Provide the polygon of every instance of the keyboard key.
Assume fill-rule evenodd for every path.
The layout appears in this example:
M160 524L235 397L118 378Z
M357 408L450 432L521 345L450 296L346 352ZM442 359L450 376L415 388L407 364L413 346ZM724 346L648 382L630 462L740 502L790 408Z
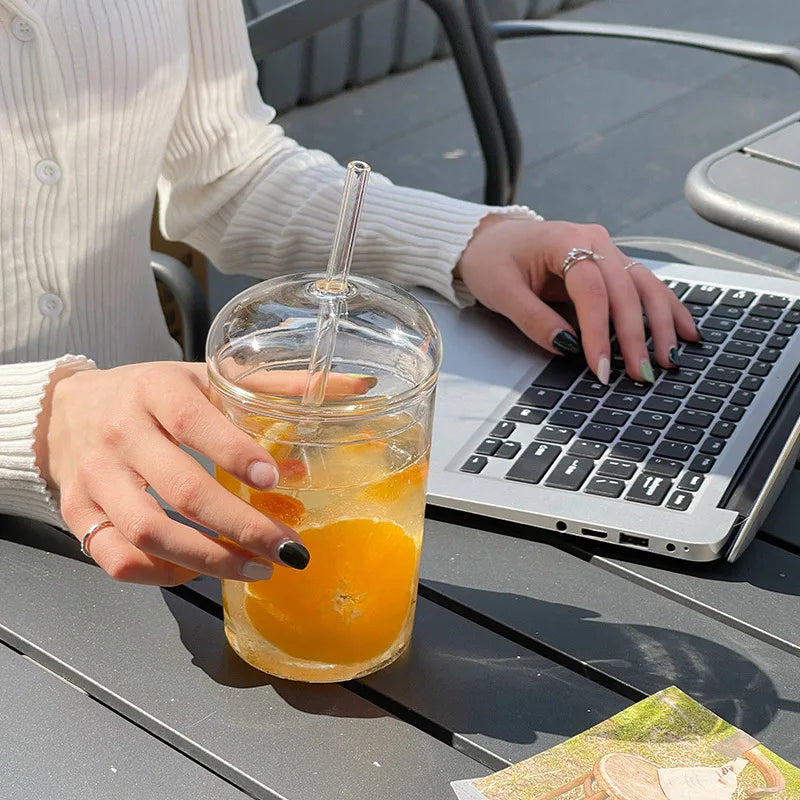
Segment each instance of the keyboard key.
M560 392L550 390L536 387L531 387L524 392L517 401L521 405L539 408L550 409L554 408L562 396Z
M681 368L669 371L669 379L674 382L692 385L700 378L700 373L686 369Z
M698 356L709 357L713 356L719 349L717 346L706 341L702 342L692 342L686 343L683 347L683 354L690 354Z
M770 331L774 326L774 321L765 318L749 316L742 320L741 325L745 328L761 331Z
M653 457L647 461L644 467L644 471L651 474L661 475L670 478L678 477L685 465L679 462L659 457Z
M585 413L590 413L597 406L598 400L591 397L580 396L576 395L570 395L562 401L560 408L562 409Z
M709 307L700 304L684 303L685 306L690 313L695 319L703 317L708 311Z
M626 485L623 481L611 478L593 477L587 484L584 490L586 493L605 497L616 498L620 497L625 489Z
M576 428L580 427L587 421L587 415L581 413L570 411L557 410L552 413L548 419L548 423L555 426L562 426Z
M679 401L673 398L658 396L653 395L644 404L645 409L659 413L668 414L672 414L678 409L680 405Z
M689 466L689 468L692 472L703 473L708 473L712 468L715 463L716 459L708 455L702 455L698 454L692 461Z
M607 446L601 443L588 441L579 439L575 441L567 451L569 455L577 456L594 460L601 458L607 450Z
M599 425L594 423L590 423L582 430L580 434L582 438L601 442L608 443L614 440L619 432L617 428L605 425Z
M740 370L740 371L746 369L751 362L749 359L743 356L726 353L724 353L717 357L714 363L716 367L729 369Z
M718 455L723 449L726 443L725 440L711 437L708 437L703 443L700 448L700 452L707 455L714 456Z
M727 353L750 357L754 356L758 349L757 344L749 342L737 341L729 341L724 347L724 351Z
M631 426L624 430L621 436L621 441L630 442L636 444L651 445L655 443L660 436L660 432L656 429L637 427L639 426Z
M635 396L622 394L614 392L606 398L602 406L625 411L632 411L636 409L641 402L640 398Z
M711 367L706 373L707 378L712 382L735 383L738 381L741 376L741 372L737 369L730 369L719 367Z
M655 506L660 505L666 495L670 490L672 486L672 482L666 478L661 476L647 474L643 474L638 476L624 498L634 502L642 503Z
M687 492L678 490L674 492L664 506L671 510L684 511L688 509L693 499L693 495Z
M505 414L505 419L513 421L534 424L539 424L544 421L547 415L545 411L524 407L515 406L510 411Z
M735 290L731 289L723 296L720 302L726 305L739 307L740 308L746 308L752 303L756 296L755 293L744 290Z
M764 382L763 378L749 375L743 378L739 385L740 389L748 391L754 392L761 388Z
M620 441L613 445L610 455L620 460L638 462L643 462L648 455L649 449L640 445Z
M545 482L546 486L573 491L578 491L594 467L593 461L579 457L565 456L556 465Z
M711 316L729 319L738 319L744 315L744 311L742 308L724 304L720 304L711 309ZM751 313L755 313L754 309Z
M788 298L783 296L767 294L759 296L758 303L765 306L770 306L778 308L785 308L789 303Z
M745 390L736 390L730 398L731 405L748 406L752 403L755 396L753 393Z
M721 289L717 287L708 285L699 285L694 287L683 298L683 303L694 303L707 306L713 305L721 293Z
M772 367L772 365L768 363L760 361L753 362L748 372L750 375L754 375L758 377L763 377L769 374Z
M664 414L643 411L638 413L633 420L633 424L645 427L661 429L665 428L670 421L670 417Z
M618 410L602 408L592 417L592 422L599 424L619 427L627 423L631 415L628 413Z
M690 408L708 412L711 413L715 413L722 407L723 403L719 398L706 396L695 394L688 399L686 405Z
M655 450L653 455L663 458L671 460L685 461L693 455L694 449L691 445L679 442L666 440L661 442Z
M767 336L764 332L756 330L739 329L734 333L732 338L735 340L749 342L758 344L763 343Z
M704 334L706 330L713 331L717 331L728 332L734 329L736 323L732 320L712 317L702 321L702 330Z
M472 456L459 470L463 472L473 474L478 474L481 472L488 462L487 458L483 456Z
M683 409L675 420L679 424L692 426L698 428L705 428L712 424L713 418L712 414L705 412L692 409Z
M521 448L521 443L511 441L507 441L502 443L500 447L495 453L495 457L499 458L508 459L514 458L519 452Z
M652 384L636 381L629 378L624 378L615 386L615 391L624 394L639 396L646 394L650 389Z
M778 359L781 354L781 350L770 348L764 348L759 352L758 357L759 360L764 362L773 363Z
M710 436L726 439L732 435L736 427L734 423L725 420L721 420L714 425L710 432Z
M506 478L512 480L535 484L539 482L562 452L562 448L551 444L534 442L530 444L514 463L510 470L506 474Z
M781 322L774 330L774 334L786 337L791 337L795 332L797 328L796 326L785 322Z
M478 455L493 456L502 443L500 440L487 438L474 450Z
M586 380L582 380L572 389L575 394L593 397L602 397L608 392L609 387L598 382L594 382Z
M536 387L565 390L569 388L582 373L585 368L585 363L581 359L568 357L554 357L532 383Z
M624 460L609 458L600 464L596 473L599 475L626 480L632 477L637 469L636 463Z
M779 318L782 314L782 310L765 304L759 303L750 309L750 314L753 316L774 320Z
M709 358L697 355L688 354L682 351L677 358L680 367L693 370L702 370L709 364Z
M787 312L782 321L788 324L797 325L800 321L800 310L792 310Z
M689 288L689 283L670 279L664 281L665 285L672 290L675 295L680 299Z
M716 345L724 343L727 337L727 333L716 330L704 330L703 335L705 342Z
M677 383L670 381L662 380L655 386L654 393L657 395L676 398L682 398L689 394L690 388L687 384Z
M706 477L702 474L692 472L688 472L683 475L678 485L678 488L684 490L693 492L699 490Z
M566 444L572 439L575 433L573 429L569 428L546 425L537 433L536 440L539 441L548 442L556 444Z
M721 419L733 422L738 422L744 414L746 409L744 407L733 405L728 405L721 415Z
M490 436L505 439L513 433L517 426L512 422L504 420L505 421L498 422L491 431Z
M665 438L672 441L681 442L689 444L697 444L703 437L705 430L684 425L673 424L665 434Z
M731 385L727 383L709 380L703 380L698 384L697 389L698 392L706 395L718 397L727 397L730 393L732 389Z
M768 348L782 349L786 347L790 340L789 337L782 335L773 335L767 340L766 345Z

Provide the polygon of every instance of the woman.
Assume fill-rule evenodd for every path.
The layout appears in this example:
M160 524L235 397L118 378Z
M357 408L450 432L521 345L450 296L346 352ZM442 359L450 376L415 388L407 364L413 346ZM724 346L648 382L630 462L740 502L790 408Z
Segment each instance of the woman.
M93 559L118 580L163 584L179 583L199 572L226 578L266 578L276 560L302 569L309 557L295 533L223 490L177 444L196 449L251 486L268 490L278 481L274 463L260 447L228 423L207 400L204 365L176 363L179 353L166 331L149 268L148 226L157 187L164 234L197 246L220 270L266 277L285 270L315 269L325 262L339 200L342 170L328 155L304 149L283 135L257 91L240 0L0 0L0 512L22 514L66 527L90 546ZM643 304L653 332L656 362L668 368L679 337L698 338L691 316L648 270L624 258L601 227L545 221L524 207L493 208L394 186L374 175L368 194L354 268L401 283L424 285L463 305L475 298L514 321L533 340L552 353L578 351L574 329L543 301L569 296L576 306L586 359L601 381L609 380L608 315L613 319L630 376L653 380L641 318ZM146 489L148 485L182 513L238 544L220 542L168 518Z

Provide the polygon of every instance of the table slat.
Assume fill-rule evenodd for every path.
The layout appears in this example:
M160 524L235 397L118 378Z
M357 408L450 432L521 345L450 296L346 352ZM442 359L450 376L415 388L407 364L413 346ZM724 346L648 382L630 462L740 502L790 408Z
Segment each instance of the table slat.
M756 140L745 146L744 151L749 154L779 161L785 165L800 169L800 122L794 122L781 129Z
M769 566L781 553L758 553L769 546L757 541L737 565L728 565L730 579L725 581L725 566L717 565L721 575L690 580L681 574L678 561L652 575L653 585L646 582L647 568L632 562L613 562L599 555L588 561L546 544L478 530L461 525L428 520L422 562L422 584L446 602L480 613L488 626L530 639L532 646L547 647L572 659L575 668L628 685L647 695L673 683L728 720L756 735L790 760L800 760L800 702L800 662L794 652L764 642L685 602L688 596L720 605L733 611L760 596L774 607L786 601L787 609L774 609L782 625L798 617L796 594L769 592ZM796 593L798 584L793 573L781 586ZM673 599L667 598L665 587L686 591ZM620 574L617 564L628 566L630 573Z
M127 800L151 800L156 797L178 800L247 800L247 795L204 768L17 652L0 645L0 705L3 723L0 727L0 774L2 778L2 796L16 800L40 800L45 797L63 800L106 800L115 796Z
M0 584L0 638L39 661L259 799L281 797L293 800L341 797L350 800L382 798L439 798L447 796L449 780L480 774L483 768L464 755L335 684L310 687L270 679L241 662L226 645L219 620L168 591L150 587L115 584L96 566L35 548L37 541L53 550L74 553L74 542L36 522L0 518L0 559L3 565L3 580Z

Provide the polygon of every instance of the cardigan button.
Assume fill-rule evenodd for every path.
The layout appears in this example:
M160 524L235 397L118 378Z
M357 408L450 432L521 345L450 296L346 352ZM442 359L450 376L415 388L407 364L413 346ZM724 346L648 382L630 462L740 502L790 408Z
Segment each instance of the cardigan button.
M55 184L60 180L62 173L60 166L52 160L47 159L41 161L36 164L35 169L36 176L42 183L49 184Z
M40 312L47 317L52 317L59 316L63 310L64 306L63 300L58 295L51 293L46 293L40 297L38 303Z
M20 41L25 42L31 41L34 37L34 31L31 25L24 19L20 17L16 17L12 20L11 27L11 31L13 36Z

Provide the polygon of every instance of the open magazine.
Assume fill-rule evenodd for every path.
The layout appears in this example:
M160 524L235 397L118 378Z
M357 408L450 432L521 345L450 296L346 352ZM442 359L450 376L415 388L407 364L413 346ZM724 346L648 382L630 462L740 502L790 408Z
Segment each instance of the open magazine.
M643 700L586 731L538 755L483 778L454 782L452 786L459 800L578 800L584 798L595 800L743 800L747 798L769 798L773 800L800 800L800 770L769 751L754 738L723 720L675 687L669 687Z

